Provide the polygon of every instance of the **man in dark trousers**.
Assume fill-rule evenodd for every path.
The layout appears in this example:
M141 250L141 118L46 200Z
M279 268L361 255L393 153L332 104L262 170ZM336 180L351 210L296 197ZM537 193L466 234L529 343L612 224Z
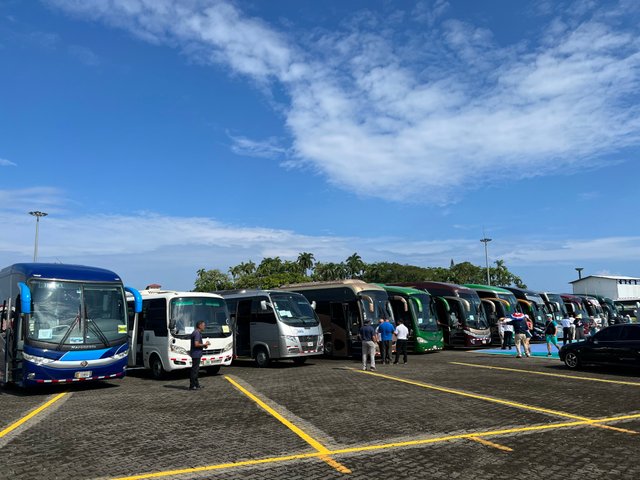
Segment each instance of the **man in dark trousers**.
M198 378L199 367L203 352L203 348L208 347L210 342L203 343L202 338L202 333L205 327L205 321L198 321L194 330L191 335L191 347L190 354L192 359L192 363L190 373L190 382L189 391L198 390L204 388L200 386Z

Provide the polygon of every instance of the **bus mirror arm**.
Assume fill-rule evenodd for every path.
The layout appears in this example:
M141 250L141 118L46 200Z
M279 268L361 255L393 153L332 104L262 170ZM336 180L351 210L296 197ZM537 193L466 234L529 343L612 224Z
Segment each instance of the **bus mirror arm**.
M169 324L168 326L170 331L174 331L176 327L176 321L175 319L171 319L169 320Z

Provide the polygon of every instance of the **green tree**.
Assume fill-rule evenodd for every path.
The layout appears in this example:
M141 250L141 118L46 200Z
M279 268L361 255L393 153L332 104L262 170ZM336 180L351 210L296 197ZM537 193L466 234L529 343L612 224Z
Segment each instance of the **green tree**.
M313 254L308 252L301 252L297 258L297 262L303 274L307 275L313 269L315 258Z
M522 279L508 270L504 261L505 260L497 260L494 262L496 266L490 268L490 277L493 285L502 286L511 286L513 285L519 288L527 288Z
M208 270L202 269L197 270L197 278L196 278L194 291L199 292L208 292L233 288L233 284L228 275L217 269Z
M347 277L356 278L361 278L363 274L363 270L365 269L366 265L362 260L362 259L356 252L346 259L344 263L345 267L345 273Z

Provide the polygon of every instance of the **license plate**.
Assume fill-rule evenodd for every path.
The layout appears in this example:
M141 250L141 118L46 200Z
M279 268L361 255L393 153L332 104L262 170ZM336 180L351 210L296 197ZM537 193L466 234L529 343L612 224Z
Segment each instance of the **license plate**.
M203 362L202 360L202 365L206 366L211 364L211 361L209 360L204 360Z
M92 375L92 371L77 371L79 372L75 372L74 377L78 379L85 378L90 378Z
M313 342L307 342L306 345L307 346L311 347L315 345L314 344Z

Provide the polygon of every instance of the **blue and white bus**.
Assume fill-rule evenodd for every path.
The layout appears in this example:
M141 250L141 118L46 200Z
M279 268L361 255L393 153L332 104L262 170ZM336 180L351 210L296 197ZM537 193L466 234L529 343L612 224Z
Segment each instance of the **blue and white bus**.
M39 263L19 263L0 270L0 384L13 383L22 386L56 383L65 383L120 378L125 375L129 349L127 307L125 290L137 298L136 313L141 310L142 300L137 290L124 286L118 275L108 270L87 266Z

